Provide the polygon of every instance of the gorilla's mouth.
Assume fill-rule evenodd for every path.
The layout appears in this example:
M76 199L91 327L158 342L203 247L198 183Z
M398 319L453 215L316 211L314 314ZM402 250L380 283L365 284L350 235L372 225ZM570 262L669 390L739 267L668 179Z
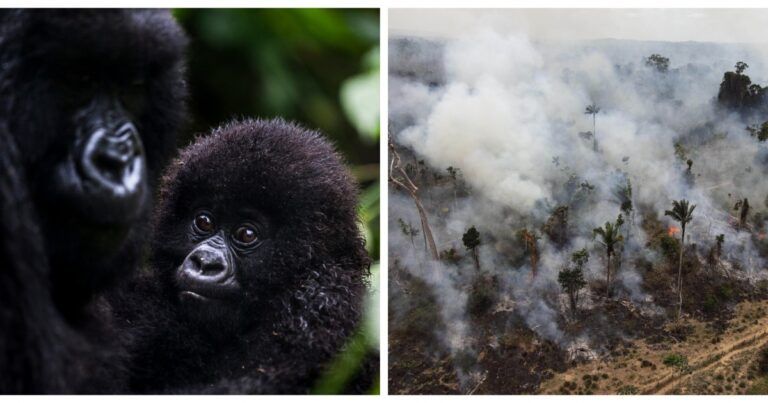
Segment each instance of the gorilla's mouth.
M206 302L213 301L232 302L237 298L233 293L206 287L183 287L178 294L179 298L182 302L187 301L201 301Z
M234 322L234 318L238 317L240 310L239 306L234 299L224 299L188 290L183 290L178 293L179 311L186 318L205 327L209 331L216 333L221 333Z
M193 291L184 290L186 291L181 291L179 294L180 299L183 301L186 299L189 300L193 300L200 301L204 302L209 300L210 298L202 295Z

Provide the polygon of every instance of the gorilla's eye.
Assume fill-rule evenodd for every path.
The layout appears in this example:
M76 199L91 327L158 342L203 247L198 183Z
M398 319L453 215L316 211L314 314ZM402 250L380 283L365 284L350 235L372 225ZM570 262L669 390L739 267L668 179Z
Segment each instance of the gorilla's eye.
M250 225L243 225L236 229L234 236L235 240L244 245L248 245L252 244L258 240L255 228Z
M202 233L211 233L214 229L214 225L213 220L211 216L205 213L200 213L195 217L194 221L194 225L196 229Z

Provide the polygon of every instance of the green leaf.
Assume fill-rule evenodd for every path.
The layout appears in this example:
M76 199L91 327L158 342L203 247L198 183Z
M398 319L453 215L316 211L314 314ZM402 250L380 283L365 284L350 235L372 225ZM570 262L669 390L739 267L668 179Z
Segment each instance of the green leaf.
M371 142L378 142L380 117L379 110L379 96L380 92L378 46L369 52L364 61L368 71L348 79L342 84L340 95L342 108L350 121L363 138Z

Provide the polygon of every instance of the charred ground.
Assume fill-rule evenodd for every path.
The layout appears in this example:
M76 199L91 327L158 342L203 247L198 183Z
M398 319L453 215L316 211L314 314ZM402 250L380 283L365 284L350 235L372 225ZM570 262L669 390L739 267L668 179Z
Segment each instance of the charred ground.
M482 393L505 394L554 393L560 394L717 393L765 393L768 383L766 317L768 310L768 281L763 262L768 256L768 243L765 238L768 203L761 189L747 188L747 177L763 163L745 157L746 170L714 175L704 167L712 150L731 146L735 134L750 140L755 149L764 147L761 129L767 116L762 86L755 85L737 63L733 71L720 72L720 87L710 87L709 116L683 127L672 142L674 158L668 161L679 195L648 195L637 188L653 187L629 168L630 150L614 172L603 176L568 166L568 155L553 155L551 163L561 174L543 179L552 193L529 210L502 203L476 180L476 167L465 172L460 160L448 166L407 133L409 126L430 125L438 117L430 109L402 111L392 124L391 164L389 322L390 392L405 394ZM440 86L451 81L450 73L430 71L426 86L402 84L422 74L412 70L430 65L410 60L389 91L399 96L420 96L436 105L447 96ZM645 90L674 106L676 88L665 81L697 70L689 65L670 69L668 59L647 57L642 78L660 80ZM598 143L593 119L600 111L594 101L586 107L590 131L576 133L587 158L606 159L611 151ZM680 225L665 211L677 197L698 203L683 244ZM576 269L582 271L583 283L575 282L575 305L557 274ZM742 125L738 134L724 133L715 121L722 115ZM404 48L410 50L429 43L415 41ZM588 259L580 264L574 256L581 251ZM597 214L602 218L589 221L583 217ZM395 61L400 44L394 41ZM631 67L616 64L617 72ZM508 176L535 174L508 172ZM440 60L439 51L429 55Z

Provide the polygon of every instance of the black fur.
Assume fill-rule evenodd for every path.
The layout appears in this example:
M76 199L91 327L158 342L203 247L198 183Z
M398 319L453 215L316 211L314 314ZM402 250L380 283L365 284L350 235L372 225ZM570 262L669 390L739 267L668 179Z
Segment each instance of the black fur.
M358 225L357 208L357 187L335 150L320 134L280 120L246 120L225 125L182 151L165 176L156 213L151 270L124 292L120 303L122 319L142 341L135 351L132 392L191 393L307 393L324 366L338 353L360 322L363 296L366 292L370 263ZM245 321L243 326L187 320L178 310L179 296L172 276L192 248L186 232L200 204L214 206L225 211L254 208L268 215L273 225L272 233L261 247L267 253L239 268L238 279L246 291L244 302ZM130 301L140 301L139 305L130 306Z
M124 356L119 335L114 333L110 308L98 296L139 264L151 207L151 190L173 149L175 132L184 115L183 49L187 40L167 12L138 10L5 10L0 13L0 170L0 206L3 210L0 225L0 393L63 393L110 392L120 388ZM99 211L97 206L70 205L51 190L49 183L55 166L75 143L74 112L79 98L100 92L121 94L136 80L142 104L128 109L144 144L149 182L142 209L133 220L117 229L108 225L87 225L91 216L118 217L126 212L116 210ZM118 244L105 254L103 241Z

